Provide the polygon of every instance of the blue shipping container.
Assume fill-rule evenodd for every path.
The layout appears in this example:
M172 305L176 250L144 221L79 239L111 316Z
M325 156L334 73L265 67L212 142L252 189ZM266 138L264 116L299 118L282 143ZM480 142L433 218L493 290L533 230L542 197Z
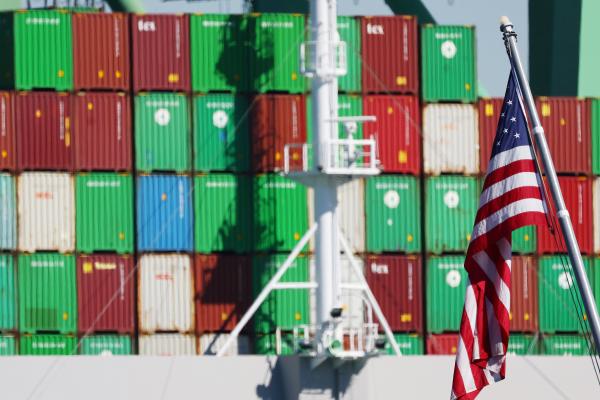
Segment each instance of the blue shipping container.
M12 255L8 254L0 254L0 330L16 330L16 296L14 259Z
M193 219L191 181L189 177L172 175L151 175L139 177L137 183L137 235L138 241L137 246L139 251L193 251Z
M16 249L16 204L15 181L13 177L7 174L0 174L0 249L5 250L12 250Z

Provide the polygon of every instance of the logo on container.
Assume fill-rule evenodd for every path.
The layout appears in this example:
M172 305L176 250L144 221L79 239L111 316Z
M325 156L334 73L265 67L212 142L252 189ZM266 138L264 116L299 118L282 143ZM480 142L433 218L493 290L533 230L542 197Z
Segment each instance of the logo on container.
M157 124L161 126L165 126L169 124L171 116L169 110L168 110L164 108L160 108L154 112L154 120Z
M222 110L218 110L213 113L213 114L212 118L214 126L220 129L222 129L226 127L228 122L228 116L226 112Z
M453 41L449 40L445 41L441 44L441 52L442 56L448 59L453 59L457 52L457 50L456 46Z
M388 265L384 264L371 263L371 269L372 273L377 274L388 274L389 272L389 270Z
M461 282L461 276L459 271L455 270L450 270L446 275L446 282L450 287L455 288L459 286Z
M573 284L573 279L569 272L562 272L558 277L558 284L561 289L566 290L570 289Z
M457 192L452 190L450 190L445 193L443 200L447 207L453 209L451 208L456 208L459 204L460 198Z
M154 21L149 21L139 20L137 26L138 24L138 30L141 32L152 32L156 31L156 26Z
M58 18L52 18L32 17L28 17L30 18L26 18L25 22L26 24L41 25L59 25L60 23L60 19Z
M174 281L174 278L172 274L167 273L163 273L161 274L156 274L155 276L155 280L162 281Z
M393 190L388 190L385 194L383 199L385 206L391 209L394 209L398 207L400 201L400 197L397 191Z
M376 35L384 35L384 29L382 25L376 25L368 23L367 26L367 34Z

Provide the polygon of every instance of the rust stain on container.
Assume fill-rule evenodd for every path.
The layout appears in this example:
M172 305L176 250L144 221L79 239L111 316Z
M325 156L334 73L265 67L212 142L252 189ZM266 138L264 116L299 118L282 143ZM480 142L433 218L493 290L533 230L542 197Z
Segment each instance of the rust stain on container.
M479 142L480 166L480 172L484 174L488 171L487 170L491 154L492 143L495 136L503 102L503 98L485 98L478 101Z
M131 108L128 94L118 93L80 92L74 98L74 119L76 136L75 145L75 165L77 170L97 170L130 171L132 166L131 127Z
M252 269L251 258L247 256L219 254L203 255L198 253L195 257L194 275L195 274L196 329L197 333L231 331L237 324L250 305L251 295L251 273Z
M81 255L77 259L78 315L78 329L80 333L101 332L133 333L135 317L134 310L134 285L135 277L133 273L133 258L129 256L123 256L104 254L97 254L88 256Z
M22 170L36 169L41 170L73 170L73 142L71 111L71 98L67 93L57 92L19 92L15 99L15 127L17 132L18 168Z
M155 90L190 91L190 64L189 41L189 19L187 15L140 14L132 16L131 30L132 34L133 88L135 92L146 90L150 91Z
M16 167L16 154L15 147L16 143L15 132L13 124L13 111L14 97L12 92L0 91L0 170L14 170Z
M426 343L426 353L430 355L455 355L457 351L458 341L458 334L431 334L427 336Z
M536 332L538 329L538 282L537 263L535 257L517 256L513 256L511 266L511 299L510 322L510 330L514 332Z
M72 18L73 42L74 86L76 90L89 89L104 89L129 90L130 84L129 21L127 14L117 13L74 13Z
M299 144L306 143L306 110L305 97L301 95L266 94L256 96L253 102L251 113L251 124L253 164L254 171L261 172L279 171L284 169L284 145L294 143ZM302 148L298 147L291 150L289 155L290 169L297 170L301 169L303 161Z
M419 94L418 46L417 19L413 16L383 16L381 17L363 17L361 21L362 60L362 87L364 93L385 92Z

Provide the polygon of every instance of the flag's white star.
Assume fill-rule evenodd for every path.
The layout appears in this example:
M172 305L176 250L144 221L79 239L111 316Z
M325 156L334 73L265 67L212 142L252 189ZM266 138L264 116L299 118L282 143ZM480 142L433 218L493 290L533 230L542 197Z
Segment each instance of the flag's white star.
M507 103L508 105L512 105L512 103L513 105L512 100L508 100Z
M516 122L516 117L512 117L510 120L513 122Z
M499 146L501 145L501 141L498 141L496 145Z
M508 129L506 127L503 131L503 133L508 133Z
M501 113L501 117L504 117L505 115L505 113Z
M519 133L515 133L514 136L514 137L518 139L520 136L520 134Z

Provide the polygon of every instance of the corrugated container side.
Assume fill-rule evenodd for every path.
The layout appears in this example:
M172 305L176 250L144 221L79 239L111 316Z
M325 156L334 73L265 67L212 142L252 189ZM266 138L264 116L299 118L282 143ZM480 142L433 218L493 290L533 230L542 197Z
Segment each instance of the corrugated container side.
M590 112L591 116L591 129L592 167L592 173L595 175L600 175L600 98L592 99L591 100Z
M249 77L248 58L251 51L248 34L248 19L242 15L228 15L200 14L190 16L191 44L191 69L192 89L196 92L223 91L249 91Z
M73 178L67 173L35 173L31 172L20 175L17 182L18 190L18 234L19 250L25 252L32 252L42 250L57 250L61 252L72 252L75 248L75 211Z
M426 280L426 327L428 332L438 333L446 331L458 331L460 326L460 321L463 309L464 299L468 277L464 265L464 256L430 256L427 261Z
M473 105L451 104L429 104L424 107L423 114L423 139L424 173L436 175L443 173L479 174L479 142L477 120L477 110Z
M190 86L189 19L188 15L133 14L131 22L133 78L133 88L136 93L143 90L190 91Z
M541 342L542 352L540 353L544 355L563 356L589 356L589 344L585 337L580 335L544 335Z
M73 141L71 111L71 97L68 93L45 92L19 92L15 99L15 126L17 134L17 158L19 170L35 169L58 170L72 170L74 163Z
M16 189L15 178L7 174L0 174L0 249L5 250L12 250L16 249L17 241L17 210Z
M42 334L36 335L21 335L19 342L19 355L42 356L61 356L77 355L77 337L70 335Z
M479 149L480 171L482 174L486 174L491 154L491 150L493 146L493 142L497 129L503 103L503 98L480 98L477 103L478 109L478 115Z
M251 282L251 271L252 265L250 256L243 256L223 254L212 254L208 255L198 254L195 257L194 275L195 287L195 310L196 332L200 333L209 332L223 332L233 330L250 305L252 287Z
M123 13L72 13L73 42L74 84L75 90L98 89L106 89L129 90L130 86L129 19L128 15Z
M423 355L424 353L424 341L422 336L415 334L394 334L395 340L401 352L402 356ZM389 355L395 355L394 351L389 342L386 342L385 353ZM380 335L381 338L387 340L387 339L384 335Z
M465 251L470 241L474 219L478 208L478 194L479 187L476 178L460 176L445 175L436 177L427 178L425 184L425 212L426 246L427 251L436 254L447 252L453 252Z
M590 174L592 170L591 165L591 135L590 100L570 97L541 97L536 100L536 105L541 120L557 173L575 173Z
M139 335L138 339L139 343L139 355L150 356L183 356L196 355L196 339L194 335L182 334L155 334L153 335Z
M421 27L421 75L423 100L427 102L452 101L475 102L478 94L477 88L475 38L475 29L471 26L445 26L428 24Z
M429 355L455 355L457 351L458 341L458 334L431 334L427 336L426 343L426 353Z
M393 16L363 17L361 21L362 59L362 85L363 92L394 92L419 94L418 42L417 21L416 17L406 15L404 16Z
M366 265L366 275L367 281L391 328L395 332L423 332L423 301L422 290L423 286L422 273L423 268L420 256L382 255L368 255Z
M513 256L511 266L511 290L510 330L514 332L536 332L538 328L538 269L535 257Z
M199 354L204 355L216 355L218 351L222 348L225 343L229 338L229 334L225 333L212 333L199 336ZM231 356L246 355L251 353L250 348L250 342L247 336L242 335L236 338L225 354L227 356Z
M377 140L377 149L383 172L405 173L419 175L421 168L421 131L419 99L415 96L407 96L372 95L363 97L363 115L373 115L377 118L377 122L365 123L364 128L364 137L369 139L372 135Z
M96 251L114 251L118 253L132 253L134 249L134 241L133 178L129 175L124 175L113 173L93 173L76 175L76 225L77 247L78 252L90 253Z
M507 354L520 355L520 356L531 355L535 355L539 354L539 335L523 334L514 334L514 333L509 336L509 341L508 345Z
M38 331L56 331L62 333L75 333L77 329L77 301L76 278L75 257L53 253L40 253L31 255L18 255L18 268L19 332L24 333L34 333Z
M75 169L80 170L99 170L130 171L132 167L132 133L131 108L129 95L125 93L103 93L81 92L74 96L73 107L75 130L77 136L74 142L75 148Z
M250 170L250 138L248 118L248 105L247 97L238 95L226 94L209 94L207 95L198 95L193 98L193 122L194 170L199 171L225 171L246 172Z
M594 240L594 253L600 253L600 178L593 178L593 218Z
M190 122L188 99L183 93L140 93L135 98L135 145L136 167L138 171L173 171L182 172L191 170Z
M106 335L96 335L92 336L87 336L82 338L80 344L80 355L98 355L102 356L121 355L132 355L132 345L130 336Z
M17 341L15 336L9 335L0 335L0 356L10 356L17 355L17 344L16 346Z
M137 247L139 251L193 251L193 218L191 184L191 179L185 176L165 175L138 176L137 183L136 221L137 225Z
M135 319L134 309L135 305L134 284L135 279L134 272L134 259L130 256L121 256L105 254L97 254L88 256L80 255L77 259L78 314L78 329L80 333L87 334L94 332L107 332L132 333L134 329Z
M13 256L9 254L0 254L0 331L9 331L16 330L17 326L16 320L17 302L16 276ZM0 355L2 351L0 347Z
M585 254L592 254L594 245L593 230L592 179L581 177L574 177L562 176L558 178L568 212L569 211L574 230L581 252ZM562 236L553 236L548 227L544 226L538 228L538 254L567 252L562 240Z
M341 41L345 42L346 46L346 61L347 71L346 75L338 77L338 89L343 92L361 92L361 41L360 22L356 17L344 16L337 16L337 30Z
M15 89L15 51L14 28L14 12L2 12L0 15L0 45L3 50L3 59L1 64L0 62L0 87L3 89Z
M255 354L268 355L291 355L295 353L295 347L293 334L288 332L282 332L278 330L278 331L274 333L255 336L254 348Z
M14 97L12 92L8 92L0 91L0 170L14 170L16 167L16 133L15 133L13 116L14 108Z
M142 255L139 261L138 296L139 328L141 332L151 333L162 331L194 332L194 300L193 295L194 289L192 265L190 257L186 255L168 254Z

